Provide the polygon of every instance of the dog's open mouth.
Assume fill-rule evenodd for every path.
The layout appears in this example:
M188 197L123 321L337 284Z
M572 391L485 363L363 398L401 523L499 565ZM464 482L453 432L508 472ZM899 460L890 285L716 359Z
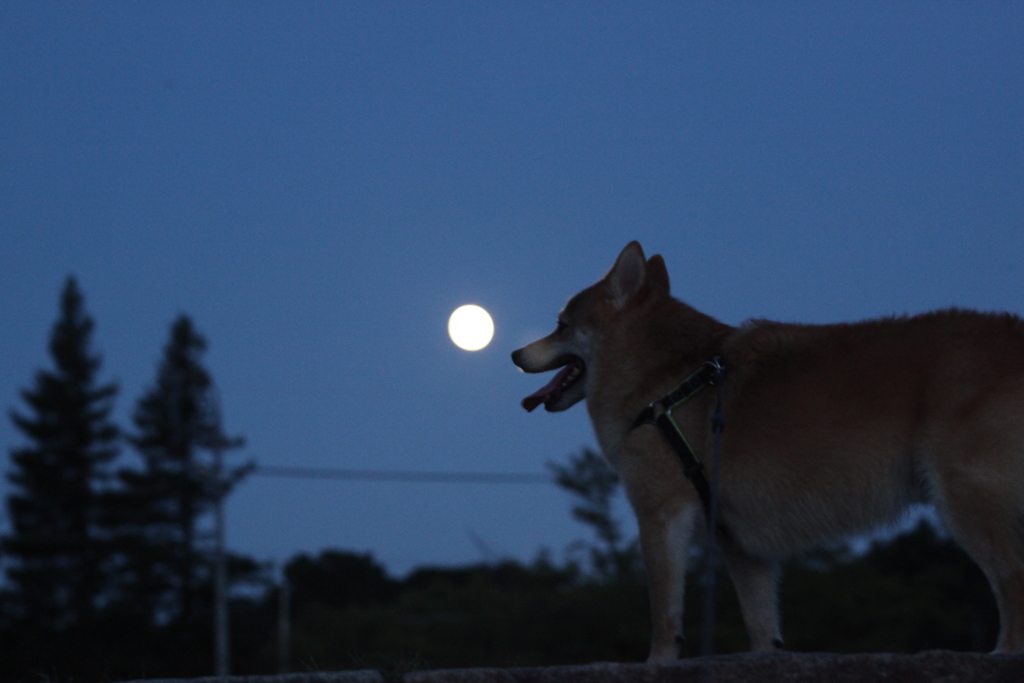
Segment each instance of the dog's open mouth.
M557 402L566 390L582 378L585 368L583 361L579 357L571 356L566 358L566 363L547 385L522 400L522 405L529 413L542 403L549 406Z

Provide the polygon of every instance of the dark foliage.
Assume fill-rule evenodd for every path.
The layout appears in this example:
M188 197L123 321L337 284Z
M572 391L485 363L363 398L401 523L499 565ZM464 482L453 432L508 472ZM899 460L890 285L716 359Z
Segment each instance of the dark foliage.
M7 475L14 489L6 501L12 530L2 541L9 590L3 598L4 619L20 628L61 630L79 627L88 629L109 590L107 573L111 552L108 531L102 523L106 519L104 489L108 479L107 465L117 456L118 431L109 419L117 386L97 383L96 376L102 360L90 349L94 322L85 311L83 298L74 278L68 278L62 291L59 317L50 335L49 352L55 368L37 372L33 388L20 392L30 411L27 415L12 410L10 417L29 445L11 450L12 468Z
M361 555L331 550L325 550L316 558L300 553L285 566L285 575L293 587L292 600L297 610L324 607L335 610L341 610L353 606L388 603L397 593L398 583L387 575L386 570L368 554Z
M645 587L582 574L576 567L556 566L542 555L530 566L510 562L454 568L420 568L396 585L396 592L386 600L336 609L318 603L294 610L292 649L294 670L373 667L385 670L438 667L551 665L605 660L638 661L646 657L649 629ZM997 625L993 602L982 574L956 546L924 524L857 557L844 548L819 551L786 564L781 598L787 647L795 651L862 652L910 652L935 648L982 652L993 647ZM716 623L716 653L746 651L748 643L736 598L725 574L718 578L718 619ZM686 609L687 655L696 655L700 639L703 567L699 557L689 576Z
M122 563L119 567L121 607L155 623L178 619L187 623L204 617L211 610L208 601L200 600L203 587L209 583L212 566L211 538L198 526L201 519L211 511L216 501L249 471L248 467L236 467L226 475L218 471L212 453L241 445L241 440L224 437L218 402L212 379L201 361L207 344L186 315L174 320L154 384L139 400L133 415L135 430L129 440L142 459L142 469L125 468L120 471L118 531Z
M69 279L62 292L60 314L48 345L55 369L37 372L34 387L21 392L30 412L10 414L29 445L12 450L8 477L13 485L7 503L12 529L1 541L7 581L0 596L0 681L79 680L99 681L160 675L185 676L209 674L212 664L212 589L209 546L199 525L205 513L246 473L246 467L220 473L211 454L241 444L223 436L212 380L200 361L206 343L184 315L175 321L155 385L138 403L132 443L143 457L143 469L114 471L120 435L110 418L116 385L95 382L101 359L90 349L93 324L74 279ZM265 568L247 557L228 557L229 584L247 584L253 596L266 590ZM241 659L258 661L257 650L272 635L238 622ZM262 599L236 599L236 617L263 609Z
M455 568L420 568L402 582L389 602L335 610L319 604L315 609L296 610L292 647L295 666L326 669L362 667L391 668L395 667L518 666L614 659L636 660L646 647L646 613L643 585L609 584L583 580L576 570L555 567L542 556L531 567L512 562Z
M606 464L601 455L586 447L578 454L570 457L566 464L549 462L548 467L555 477L556 484L571 495L574 501L571 511L574 518L592 529L597 537L598 543L589 546L590 565L597 577L605 581L631 583L642 581L643 569L638 539L625 542L620 523L612 513L612 504L620 486L619 478Z
M912 652L930 649L986 651L994 647L998 629L998 613L986 579L975 563L950 539L937 534L927 522L921 522L916 528L888 542L876 542L863 557L853 557L841 550L813 554L787 566L782 583L783 625L790 648L805 651L857 652L878 651Z

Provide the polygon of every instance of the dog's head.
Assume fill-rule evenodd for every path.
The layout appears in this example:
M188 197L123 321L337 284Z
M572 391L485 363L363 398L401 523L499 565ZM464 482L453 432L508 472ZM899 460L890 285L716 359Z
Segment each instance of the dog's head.
M669 279L662 256L656 255L647 260L639 243L635 241L625 247L608 273L598 282L574 296L559 313L557 327L551 334L511 353L513 362L527 373L539 373L561 368L549 383L523 400L521 405L530 412L542 403L549 412L564 411L587 396L588 368L594 348L608 329L620 322L620 318L638 305L653 291L669 292Z

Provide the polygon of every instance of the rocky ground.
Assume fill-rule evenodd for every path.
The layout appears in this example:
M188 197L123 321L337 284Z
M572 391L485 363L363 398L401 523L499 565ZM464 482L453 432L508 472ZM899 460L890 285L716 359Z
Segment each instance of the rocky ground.
M910 655L878 654L852 655L806 654L746 654L687 659L668 665L649 666L641 664L600 663L578 666L494 669L482 668L399 672L357 671L297 673L284 675L189 679L191 683L646 683L815 683L819 682L838 683L1020 683L1024 682L1024 655L990 655L941 651L933 651ZM147 683L185 683L166 679Z

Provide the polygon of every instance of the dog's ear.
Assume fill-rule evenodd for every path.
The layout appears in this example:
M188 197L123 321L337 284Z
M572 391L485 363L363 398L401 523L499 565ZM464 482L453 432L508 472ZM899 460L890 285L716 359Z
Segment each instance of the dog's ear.
M647 281L652 285L664 290L667 294L670 290L670 284L668 272L662 255L654 255L646 262L646 271Z
M638 242L634 241L627 245L619 255L615 264L606 277L605 282L608 293L616 308L621 308L635 296L642 288L645 282L646 274L646 261L642 248Z

